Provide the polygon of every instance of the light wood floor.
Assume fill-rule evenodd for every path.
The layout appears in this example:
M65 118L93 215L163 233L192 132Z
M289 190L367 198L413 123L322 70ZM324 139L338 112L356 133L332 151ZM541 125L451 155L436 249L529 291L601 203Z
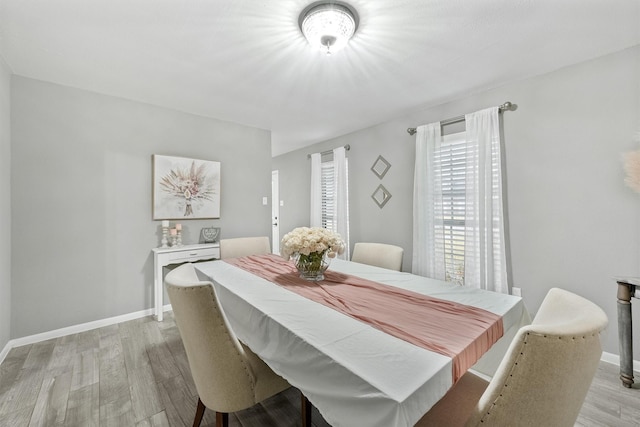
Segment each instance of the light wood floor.
M12 349L0 367L0 426L14 427L27 426L115 426L120 427L191 426L195 412L197 397L180 337L172 317L169 312L164 322L157 322L149 317ZM640 426L640 388L626 389L621 386L616 366L601 362L598 372L585 402L576 426ZM252 408L229 416L232 427L291 427L301 425L299 408L300 396L297 390L291 389ZM215 426L214 414L207 409L202 426ZM313 422L316 427L329 426L314 408Z

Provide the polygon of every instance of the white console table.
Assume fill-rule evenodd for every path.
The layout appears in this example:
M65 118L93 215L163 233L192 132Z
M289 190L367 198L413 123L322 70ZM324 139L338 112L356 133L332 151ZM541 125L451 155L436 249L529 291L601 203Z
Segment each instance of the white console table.
M158 321L163 321L163 300L164 294L163 285L164 279L163 268L168 265L212 259L220 259L220 254L219 243L212 243L208 244L204 244L186 245L178 247L158 248L153 248L154 258L154 313Z

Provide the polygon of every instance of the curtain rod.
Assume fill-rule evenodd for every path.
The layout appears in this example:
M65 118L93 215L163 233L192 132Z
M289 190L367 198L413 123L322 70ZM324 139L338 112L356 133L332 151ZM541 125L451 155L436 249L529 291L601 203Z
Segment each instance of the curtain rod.
M456 117L440 121L441 126L443 126L461 122L465 120L465 116L461 115ZM498 107L500 113L501 112L515 110L516 106L508 101ZM407 132L411 135L413 135L417 132L417 128L407 128Z
M325 155L333 153L333 150L328 150L320 153L320 155ZM349 151L350 149L350 145L348 144L343 147L346 151ZM311 158L311 154L309 154L308 153L307 158Z

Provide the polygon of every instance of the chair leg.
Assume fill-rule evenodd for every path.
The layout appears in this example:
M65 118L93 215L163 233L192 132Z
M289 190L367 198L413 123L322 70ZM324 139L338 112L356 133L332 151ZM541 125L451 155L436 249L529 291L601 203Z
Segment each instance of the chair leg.
M193 424L193 427L199 427L203 417L205 409L205 406L199 398L198 400L196 413Z
M229 422L228 418L229 414L227 413L216 412L216 427L228 427Z
M312 407L311 403L301 391L301 405L302 427L311 427L312 417L311 418L312 412Z

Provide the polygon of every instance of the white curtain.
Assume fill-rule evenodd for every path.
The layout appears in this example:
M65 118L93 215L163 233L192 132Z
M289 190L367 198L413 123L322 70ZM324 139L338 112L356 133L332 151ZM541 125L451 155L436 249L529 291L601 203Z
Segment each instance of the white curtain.
M349 249L350 248L349 241L348 188L347 164L346 157L346 151L344 147L338 147L333 150L334 174L334 215L336 227L334 231L341 235L345 243L345 252L339 258L350 260Z
M442 140L440 122L421 126L417 128L414 179L413 228L413 246L412 273L443 280L445 279L445 267L444 248L436 242L443 242L444 237L435 233L443 234L442 195L442 188L439 162L434 161L435 153L439 151Z
M321 180L321 153L313 153L311 156L311 175L310 198L310 227L322 227L322 203Z
M498 106L466 115L466 196L465 221L465 260L464 285L504 293L509 293L507 274L505 231L503 206L502 162Z

